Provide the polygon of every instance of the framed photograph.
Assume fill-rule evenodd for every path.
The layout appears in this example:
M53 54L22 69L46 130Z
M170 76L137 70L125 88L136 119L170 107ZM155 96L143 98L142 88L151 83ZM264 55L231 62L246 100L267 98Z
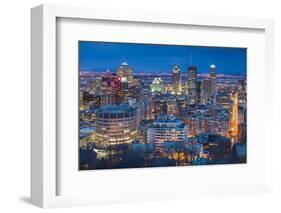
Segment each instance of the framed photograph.
M32 58L32 130L31 195L32 203L41 207L52 207L124 202L136 202L150 200L180 199L190 197L235 195L271 192L271 173L270 152L273 100L270 94L273 88L271 81L273 77L273 21L268 19L204 16L181 14L165 14L142 11L119 11L94 8L42 5L31 10L32 18L31 46Z

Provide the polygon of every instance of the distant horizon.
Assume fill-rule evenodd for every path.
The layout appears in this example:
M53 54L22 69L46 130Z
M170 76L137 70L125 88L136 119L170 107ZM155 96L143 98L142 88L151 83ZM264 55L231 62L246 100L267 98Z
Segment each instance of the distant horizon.
M182 73L187 73L188 66L196 66L198 70L198 74L207 74L209 71L209 67L212 63L216 65L216 74L246 75L247 71L247 48L217 47L188 46L178 45L147 44L125 43L102 42L86 41L79 41L79 71L99 72L103 72L108 69L112 72L116 72L117 68L124 62L128 63L128 65L132 67L135 73L167 74L172 71L174 65L179 65Z
M172 72L170 71L155 71L151 72L139 71L135 71L133 68L134 74L138 75L139 74L168 74L172 75ZM89 70L80 70L80 72L90 72L99 73L101 74L107 71L108 70L112 73L116 73L117 69L113 69L107 68L104 69L100 68L101 69ZM216 75L246 75L246 73L220 73L216 72ZM201 75L205 75L209 74L209 71L205 71L207 72L199 72L196 74ZM187 70L183 71L184 70L181 70L181 74L184 75L188 75Z

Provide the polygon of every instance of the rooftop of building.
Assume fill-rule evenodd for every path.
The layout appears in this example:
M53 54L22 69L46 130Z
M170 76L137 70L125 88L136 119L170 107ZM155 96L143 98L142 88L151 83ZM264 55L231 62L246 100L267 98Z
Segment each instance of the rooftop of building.
M95 111L98 113L123 113L135 111L136 107L134 107L128 104L122 104L118 105L107 105L100 108Z
M161 115L163 116L159 116L155 121L153 124L156 125L168 124L179 125L184 125L183 121L180 120L173 116L169 115Z
M152 82L152 84L158 84L162 83L162 80L159 76L159 78L154 78Z

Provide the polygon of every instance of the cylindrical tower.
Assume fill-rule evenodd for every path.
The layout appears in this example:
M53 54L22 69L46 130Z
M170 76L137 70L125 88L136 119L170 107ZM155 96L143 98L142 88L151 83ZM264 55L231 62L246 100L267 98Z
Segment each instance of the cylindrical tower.
M140 120L139 119L139 112L138 108L125 104L121 105L111 105L105 106L97 110L96 111L96 135L97 145L107 146L111 145L126 144L130 143L136 138Z

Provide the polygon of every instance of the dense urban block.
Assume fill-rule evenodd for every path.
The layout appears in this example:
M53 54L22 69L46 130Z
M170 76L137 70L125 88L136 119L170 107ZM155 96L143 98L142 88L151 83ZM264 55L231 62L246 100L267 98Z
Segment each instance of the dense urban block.
M80 54L79 88L79 170L106 169L151 167L205 165L243 163L247 162L247 92L246 69L233 73L223 70L216 64L216 60L220 62L224 58L214 57L211 50L207 50L211 61L212 57L212 63L208 62L203 70L187 55L185 68L179 64L170 65L168 69L160 72L154 71L139 70L138 65L132 66L129 59L115 67L111 67L112 56L108 53L108 68L85 70L81 68L81 56ZM160 45L150 45L151 50ZM122 54L122 44L118 44ZM151 57L152 61L157 59L157 54L155 58ZM137 60L146 61L141 57ZM154 69L157 70L157 62ZM194 47L199 49L203 47ZM89 59L95 61L95 58Z

